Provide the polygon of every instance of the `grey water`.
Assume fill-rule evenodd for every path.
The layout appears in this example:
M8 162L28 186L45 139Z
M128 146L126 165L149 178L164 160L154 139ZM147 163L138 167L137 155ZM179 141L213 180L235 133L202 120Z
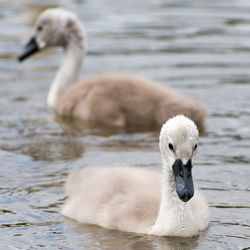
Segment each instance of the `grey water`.
M125 1L113 0L49 0L42 1L22 0L14 1L0 0L0 175L0 249L203 249L250 249L250 1L246 0L166 0L129 0ZM84 23L88 34L88 52L82 70L82 78L105 72L125 72L142 75L168 85L184 95L199 99L209 111L206 121L206 135L200 138L198 153L194 160L194 184L203 191L209 204L211 215L210 227L199 236L192 238L176 238L147 236L109 230L95 226L81 225L62 217L60 210L65 201L64 182L70 171L88 166L106 165L104 166L125 165L159 169L161 162L158 145L159 131L130 131L125 129L117 131L110 129L85 125L57 119L46 105L47 92L62 58L62 51L58 49L50 49L33 57L21 64L17 62L16 57L29 37L33 23L40 12L47 8L56 6L66 8L75 12Z

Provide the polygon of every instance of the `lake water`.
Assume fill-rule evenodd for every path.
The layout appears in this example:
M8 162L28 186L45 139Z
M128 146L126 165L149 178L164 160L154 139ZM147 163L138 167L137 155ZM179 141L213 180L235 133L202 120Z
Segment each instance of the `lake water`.
M81 249L220 249L250 249L250 1L246 0L167 0L129 0L125 1L113 0L90 0L83 1L49 0L41 1L22 0L14 1L0 0L0 157L1 161L0 182L0 249ZM63 217L59 211L66 199L63 186L67 175L72 170L94 165L126 165L160 169L161 162L158 146L159 131L134 131L94 128L56 119L46 105L46 98L48 90L62 57L61 49L52 49L39 54L20 64L15 60L28 38L35 19L42 10L52 6L60 6L74 11L84 23L88 32L88 53L82 71L82 77L88 77L104 72L127 72L139 74L167 84L186 96L200 99L210 113L206 121L207 135L200 138L200 144L193 171L196 186L202 189L209 203L211 215L211 226L198 237L188 239L146 236L109 230L94 226L80 225Z

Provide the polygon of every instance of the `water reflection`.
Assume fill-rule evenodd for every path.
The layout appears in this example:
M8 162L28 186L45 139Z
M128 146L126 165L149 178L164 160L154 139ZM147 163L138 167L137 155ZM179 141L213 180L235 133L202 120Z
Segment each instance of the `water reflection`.
M250 206L249 199L249 169L250 79L250 63L249 50L250 46L249 23L250 3L245 0L204 1L200 0L157 1L117 1L113 0L79 1L54 0L50 1L32 1L26 0L12 1L2 0L0 11L0 86L0 154L1 160L0 183L0 238L5 240L0 242L0 249L35 248L44 247L48 249L77 249L88 246L97 249L249 249ZM47 93L61 59L61 51L55 50L48 51L34 57L23 66L16 62L17 56L30 34L32 26L38 14L46 8L51 6L64 7L74 11L86 25L89 36L88 55L84 63L83 75L89 77L105 72L129 72L139 74L166 83L184 95L199 99L208 108L207 136L200 138L199 152L195 161L193 172L196 185L202 189L209 203L212 217L209 230L197 238L183 239L143 236L108 230L99 227L79 225L75 222L66 220L59 212L65 197L63 186L67 174L74 169L92 165L112 165L121 164L133 166L160 168L160 158L158 144L159 130L133 128L118 130L58 119L46 108L46 99Z
M73 137L68 133L60 129L60 127L55 124L51 127L51 121L46 119L47 120L42 120L27 118L25 118L16 122L12 120L6 120L0 121L1 129L0 127L0 132L2 131L2 136L0 139L0 149L26 155L31 156L33 160L38 161L48 161L65 160L69 160L81 157L83 155L85 148L84 142ZM5 133L6 130L9 133Z
M199 245L198 241L199 237L188 238L166 237L149 236L145 235L139 235L131 233L122 232L105 229L104 228L92 225L75 225L72 230L75 232L80 234L77 238L81 245L92 248L96 248L100 247L103 249L107 249L114 250L118 249L145 250L164 250L162 249L174 250L181 249L186 250L193 249Z
M159 133L160 129L160 128L152 126L137 126L133 125L122 128L120 128L112 127L94 123L81 121L81 120L64 117L58 116L54 116L54 121L58 123L61 127L65 133L73 135L78 137L82 136L93 135L97 136L108 137L113 135L124 134L131 134L139 132L142 133L152 132Z
M30 156L32 157L34 161L48 161L65 160L69 160L77 158L82 157L82 156L84 152L84 144L81 142L79 142L69 139L70 140L56 139L41 140L40 138L36 142L32 141L33 142L23 145L18 146L20 147L10 148L1 148L3 149L14 152L19 153Z

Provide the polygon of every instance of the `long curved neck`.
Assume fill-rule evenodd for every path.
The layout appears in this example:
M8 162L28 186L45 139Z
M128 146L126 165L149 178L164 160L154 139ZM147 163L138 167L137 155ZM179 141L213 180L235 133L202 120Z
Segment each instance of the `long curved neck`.
M178 212L183 209L183 202L181 202L177 195L176 190L175 182L173 174L169 171L169 167L166 162L163 162L162 175L162 179L161 186L162 184L161 191L161 201L160 208L157 220L158 222L163 221L167 217L168 217L170 213L178 211Z
M79 76L83 61L85 51L84 50L83 41L75 38L74 37L64 49L64 57L60 67L52 84L50 88L49 93L47 99L47 103L50 108L55 109L59 98L66 89L72 84L76 83L79 78Z
M167 162L163 161L161 196L161 202L159 211L157 219L151 230L151 233L156 235L179 236L185 236L194 235L198 233L199 229L194 220L189 204L183 203L179 198L176 192L175 180L173 174L170 170L169 164Z

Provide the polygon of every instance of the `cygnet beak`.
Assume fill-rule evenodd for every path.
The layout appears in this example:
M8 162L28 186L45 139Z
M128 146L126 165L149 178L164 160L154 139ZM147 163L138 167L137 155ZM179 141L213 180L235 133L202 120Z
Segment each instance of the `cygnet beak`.
M192 173L191 171L193 166L192 165L192 161L190 160L184 165L182 161L179 159L177 159L174 163L172 167L174 176L175 177L176 187L176 191L180 199L184 202L186 202L192 198L194 194L194 190L192 177Z
M18 56L18 61L20 62L24 60L30 56L38 51L39 49L38 45L36 41L35 37L32 37L29 42L25 45L23 52Z

